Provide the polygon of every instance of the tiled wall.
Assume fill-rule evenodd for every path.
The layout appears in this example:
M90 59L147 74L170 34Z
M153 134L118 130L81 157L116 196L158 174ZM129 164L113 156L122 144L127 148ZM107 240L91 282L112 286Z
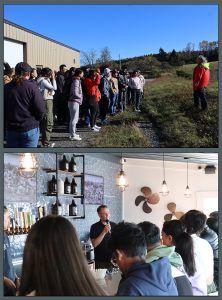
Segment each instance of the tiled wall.
M109 207L111 214L111 220L115 222L121 221L122 217L122 196L120 192L115 185L115 179L116 175L120 169L119 158L114 155L110 154L102 153L96 153L94 154L85 154L85 173L92 175L103 176L104 180L104 203ZM81 240L87 241L89 237L90 226L94 223L98 221L97 209L98 205L92 204L86 204L85 219L72 219L71 221L76 228L78 233ZM55 197L47 197L42 194L47 191L47 181L51 178L52 174L48 174L44 171L40 170L37 175L37 203L40 204L48 203L49 210L51 205L55 201ZM41 153L37 154L39 166L46 168L56 168L56 163L55 154L45 154ZM70 201L70 197L64 197L62 201ZM72 155L71 153L65 156L70 159ZM78 167L78 160L77 162L77 169Z

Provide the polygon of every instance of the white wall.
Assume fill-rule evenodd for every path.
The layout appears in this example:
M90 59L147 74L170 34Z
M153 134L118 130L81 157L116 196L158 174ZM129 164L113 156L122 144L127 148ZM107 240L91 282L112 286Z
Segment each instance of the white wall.
M154 223L161 228L164 221L164 215L171 212L167 209L167 204L170 202L175 202L177 206L176 210L185 212L191 209L203 209L200 199L202 194L207 194L199 192L213 192L211 194L218 198L218 173L209 175L206 175L203 170L201 172L197 170L198 165L189 163L189 186L192 191L192 194L190 198L185 198L184 193L186 185L186 163L171 162L165 161L166 182L170 191L169 195L165 197L160 197L159 203L155 205L149 204L153 211L149 214L144 213L142 209L142 202L139 206L135 206L135 198L139 195L143 195L140 190L142 186L149 186L152 190L153 193L160 192L163 176L162 161L157 161L134 159L127 159L124 165L124 169L129 181L129 185L123 194L123 219L126 221L138 223L146 220Z

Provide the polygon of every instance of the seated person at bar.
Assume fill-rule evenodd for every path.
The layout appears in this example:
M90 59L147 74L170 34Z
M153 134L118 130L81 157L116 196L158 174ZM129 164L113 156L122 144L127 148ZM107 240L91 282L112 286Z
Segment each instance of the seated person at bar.
M60 216L49 215L42 218L32 226L27 238L24 250L21 283L19 290L19 296L96 296L105 294L97 284L90 271L74 226L66 219Z
M103 268L108 268L112 267L112 265L110 261L112 257L112 252L109 248L108 250L107 244L110 238L111 234L112 231L116 224L113 222L109 222L110 214L109 210L106 205L102 205L97 208L97 212L100 219L100 221L92 225L90 231L90 237L92 244L94 248L95 258L95 267L96 269Z
M147 251L146 262L151 263L163 257L168 257L170 262L171 266L172 275L176 282L179 297L180 296L189 296L193 295L192 287L190 282L183 267L183 262L182 258L175 250L175 246L170 246L162 245L160 237L160 231L158 227L154 224L150 222L145 221L138 224L144 232L147 247Z
M110 238L109 245L112 251L115 251L116 259L118 265L123 274L118 287L117 296L178 296L177 288L171 273L171 267L168 258L166 257L161 258L151 263L145 263L144 257L146 254L147 250L144 232L142 230L138 225L132 223L122 222L117 224L113 230Z
M4 296L15 296L16 292L17 287L18 289L19 284L19 280L15 272L14 267L12 263L11 249L9 239L7 233L6 235L6 230L9 228L10 224L10 219L9 212L6 206L4 206L4 263L3 261L4 269L3 273L4 279Z

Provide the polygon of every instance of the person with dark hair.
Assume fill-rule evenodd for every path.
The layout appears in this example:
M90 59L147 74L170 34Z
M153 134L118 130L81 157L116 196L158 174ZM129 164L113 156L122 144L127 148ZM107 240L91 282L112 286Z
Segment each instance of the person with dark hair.
M101 98L101 94L99 90L100 78L100 74L95 71L96 70L91 69L89 72L88 77L84 79L84 83L86 90L86 102L87 106L90 111L90 122L91 130L95 132L99 131L101 127L97 126L96 124L96 120L98 113L98 104Z
M44 103L43 98L39 90L35 85L28 81L32 69L26 62L21 62L16 65L15 70L15 75L12 81L4 86L4 114L6 130L6 137L7 147L24 148L37 147L39 138L39 124L43 116L45 111L45 107Z
M70 134L69 139L72 140L80 141L81 137L77 134L76 133L76 124L78 123L79 117L79 107L82 103L83 99L82 87L81 82L81 78L83 78L83 71L80 69L76 69L74 73L74 78L71 85L70 93L68 102L68 106L70 114L70 118L69 131Z
M34 68L33 67L30 73L30 77L29 81L34 83L37 84L37 80L36 82L38 76L37 72L38 71Z
M129 81L129 86L131 90L132 96L132 104L134 105L135 111L136 112L141 112L140 107L141 96L141 92L142 88L140 80L138 76L138 72L136 71L134 71Z
M147 221L145 221L138 224L142 229L145 235L145 237L147 248L146 262L151 263L163 257L168 257L171 267L172 275L176 282L179 297L180 296L189 296L193 295L192 287L189 281L186 273L183 267L183 261L181 257L175 250L175 246L170 246L162 245L160 237L160 231L158 227L154 224Z
M218 276L219 266L218 247L218 236L216 232L212 229L210 227L208 224L208 223L212 224L211 221L212 219L214 223L214 225L216 221L218 226L218 220L217 220L213 218L208 218L205 226L203 231L201 232L200 237L208 241L213 251L214 261L214 282L218 290L219 283Z
M42 121L42 134L41 138L42 146L45 147L54 147L55 143L50 143L52 128L53 130L53 96L55 95L55 91L57 88L57 86L55 78L55 74L50 68L46 67L41 70L41 77L38 78L37 83L40 90L43 96L43 98L45 102L46 111Z
M193 74L193 80L194 100L194 106L197 107L199 106L199 102L200 102L202 110L206 110L208 105L207 104L207 97L206 93L208 84L209 84L210 76L209 64L207 61L206 57L202 56L204 55L199 55L196 60L197 65L194 69Z
M4 296L15 296L16 294L16 290L19 286L19 279L15 272L14 267L12 263L11 249L10 242L8 236L6 232L10 225L10 219L9 212L6 206L4 206L4 246L3 267L3 272L4 292Z
M116 110L118 103L118 97L119 93L118 84L118 72L117 70L113 70L111 73L112 75L110 79L110 115L113 116L116 114Z
M218 219L218 215L219 215L218 211L214 211L210 213L209 217L212 218L219 220Z
M218 219L211 217L207 219L207 224L210 229L212 229L218 236L218 227L219 229Z
M190 210L184 215L182 220L186 227L188 235L189 234L190 234L193 240L194 246L194 250L195 258L197 258L203 268L203 269L205 276L206 281L209 288L208 289L208 290L212 289L210 287L213 283L214 266L213 255L213 251L209 243L205 240L200 237L201 232L203 231L206 223L207 218L205 214L202 212L198 210Z
M127 92L128 86L127 69L125 65L120 72L118 80L119 88L119 103L121 112L124 112L126 110L127 100Z
M65 74L67 70L67 68L65 64L61 64L63 65L60 65L59 70L56 75L56 80L57 88L55 96L55 107L56 105L55 111L59 124L63 124L66 120L66 108L68 99L64 99L64 94L65 78Z
M95 268L108 268L112 267L111 259L112 257L112 253L109 248L108 250L107 244L110 238L111 234L112 231L116 224L115 223L110 221L110 213L108 207L105 205L100 205L97 209L98 217L99 215L100 221L98 222L93 224L90 229L90 237L92 244L94 248L95 260Z
M4 62L4 84L6 84L12 81L13 78L15 74L15 68L11 68L9 64L6 62Z
M178 294L176 286L171 274L171 269L168 258L164 257L150 263L145 263L144 257L146 254L146 245L145 236L141 228L136 224L125 222L121 222L116 225L112 232L109 244L110 249L115 253L117 263L123 274L118 287L117 296L177 296Z
M110 98L110 79L111 71L109 68L105 68L103 72L103 75L101 79L100 86L101 95L101 99L99 103L100 107L100 112L101 124L104 125L108 124L108 120L106 118L107 114L109 110Z
M194 247L192 238L189 234L185 232L185 228L183 224L180 220L172 220L170 221L165 221L163 225L162 232L162 241L163 245L170 246L175 246L175 251L181 255L183 262L184 268L187 274L193 290L193 295L207 295L207 286L205 277L203 269L194 253Z
M49 215L42 218L32 226L27 238L24 249L21 282L19 290L19 296L97 296L104 295L104 293L97 284L90 271L79 241L75 228L65 217Z

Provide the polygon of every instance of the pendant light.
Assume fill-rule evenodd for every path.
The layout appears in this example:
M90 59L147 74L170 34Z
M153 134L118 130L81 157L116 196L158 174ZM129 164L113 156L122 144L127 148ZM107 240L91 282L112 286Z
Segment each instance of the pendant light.
M167 184L165 178L165 165L164 156L164 152L163 155L163 180L161 188L161 190L160 194L163 196L167 196L169 194L169 190L167 186Z
M119 188L121 192L125 191L125 189L128 185L128 180L126 175L124 171L124 165L125 159L123 158L122 157L120 162L121 164L121 169L119 173L117 174L116 179L116 184Z
M188 158L183 158L187 160L187 183L184 195L187 199L188 198L191 196L191 191L188 184Z
M22 153L21 155L20 153L19 165L18 170L20 175L28 179L29 178L33 178L36 173L38 169L37 160L35 156L35 154L29 153Z

